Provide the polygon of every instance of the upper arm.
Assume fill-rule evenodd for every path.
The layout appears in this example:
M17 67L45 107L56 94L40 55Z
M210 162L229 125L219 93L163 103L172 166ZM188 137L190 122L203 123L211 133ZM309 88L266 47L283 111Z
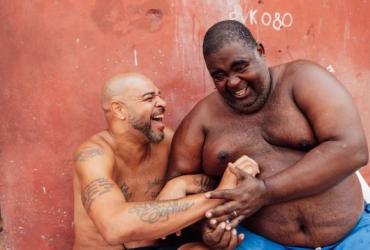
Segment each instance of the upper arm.
M188 174L199 173L201 168L202 150L203 144L205 139L205 135L203 127L203 120L202 113L201 109L197 105L183 120L175 132L172 142L169 160L169 165L167 175L167 179L173 178L173 177L184 174Z
M104 227L110 217L121 204L125 202L125 199L121 191L112 178L112 174L114 159L112 152L98 145L92 144L93 145L88 145L78 149L75 155L75 161L76 171L79 181L81 189L81 201L91 219L92 219L99 230L101 231L105 229Z
M330 141L340 141L344 143L354 143L366 147L366 141L359 116L358 112L349 93L345 89L331 74L321 67L315 64L307 62L297 62L295 71L296 76L293 76L293 97L297 105L309 121L319 142Z

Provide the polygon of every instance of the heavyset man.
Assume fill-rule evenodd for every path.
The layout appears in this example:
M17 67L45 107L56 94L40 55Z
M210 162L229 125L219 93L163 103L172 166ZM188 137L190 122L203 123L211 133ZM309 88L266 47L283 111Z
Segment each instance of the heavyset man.
M171 180L164 187L164 181L167 168L168 158L172 135L172 131L166 127L163 122L166 104L162 98L159 89L145 76L135 73L117 75L107 82L102 92L102 106L108 125L108 129L94 135L80 146L75 153L74 188L74 196L75 250L111 250L144 247L148 249L176 249L169 247L160 247L157 239L177 231L191 224L204 217L205 211L222 203L224 199L209 200L202 194L195 194L207 189L210 183L208 178L203 175L194 175L184 176ZM254 175L258 172L257 165L245 156L241 156L235 163L238 168L230 164L217 188L226 189L236 187L236 178L232 172L240 168ZM232 233L231 242L237 243L238 239L235 229ZM194 194L185 197L186 194Z
M222 21L211 27L204 37L203 52L206 64L217 90L200 101L184 119L174 135L171 152L169 173L170 177L186 174L204 173L210 176L221 176L227 162L231 162L243 154L247 155L257 162L262 172L258 179L242 172L238 173L239 183L236 189L230 190L222 190L211 192L210 198L225 199L229 202L208 211L207 215L214 224L228 217L238 217L232 222L233 227L239 220L245 228L239 228L246 236L240 249L284 249L295 246L305 249L320 247L327 249L370 249L370 206L365 205L358 179L353 173L368 162L368 153L367 144L357 109L348 93L335 77L317 64L303 60L299 60L270 67L266 66L264 46L256 42L249 30L242 24L236 21ZM226 236L228 231L214 233L212 227L207 227L204 236L205 242L213 248L233 245Z

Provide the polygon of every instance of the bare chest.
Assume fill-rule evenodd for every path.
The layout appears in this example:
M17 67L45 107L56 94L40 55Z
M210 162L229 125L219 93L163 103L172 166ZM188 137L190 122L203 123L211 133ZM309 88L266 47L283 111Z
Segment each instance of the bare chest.
M303 155L317 144L314 134L307 119L295 105L288 100L284 102L275 101L268 104L260 111L253 115L234 114L220 115L223 119L213 119L219 122L207 125L207 132L202 155L204 172L213 176L218 176L222 174L228 162L233 162L243 154L247 155L257 161L262 171L261 176L268 176L287 167L300 159Z
M117 168L118 169L115 175L115 180L122 192L122 193L127 201L143 201L154 200L157 196L165 183L165 177L167 165L167 159L163 159L161 160L154 160L149 162L132 168L130 167L124 166L124 164L120 164Z

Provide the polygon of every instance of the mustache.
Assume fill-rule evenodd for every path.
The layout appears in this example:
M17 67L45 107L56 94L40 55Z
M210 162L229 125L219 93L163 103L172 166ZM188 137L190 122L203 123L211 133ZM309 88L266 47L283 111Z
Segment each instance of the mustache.
M161 107L159 108L153 112L153 116L158 115L164 114L166 110L165 109L164 107Z

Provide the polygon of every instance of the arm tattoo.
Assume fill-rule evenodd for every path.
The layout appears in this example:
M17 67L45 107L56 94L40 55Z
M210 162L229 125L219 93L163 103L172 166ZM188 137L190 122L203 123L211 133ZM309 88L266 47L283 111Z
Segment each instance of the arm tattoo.
M214 189L216 186L216 181L209 177L205 175L200 175L202 176L197 175L199 176L194 176L193 181L194 184L199 187L201 193L202 192L207 192Z
M176 213L182 212L187 210L195 204L194 202L165 201L167 202L145 202L138 205L134 205L133 207L129 209L129 213L135 214L139 217L141 221L151 224L153 224L157 222L161 222L168 221L170 216Z
M104 153L104 151L102 149L98 148L86 148L77 154L75 158L75 161L84 161L88 159L92 158L98 155L103 155Z
M164 184L164 179L156 178L153 181L149 180L148 182L148 186L145 192L143 193L148 194L150 194L150 197L153 199L155 199L158 195L162 188Z
M98 178L98 179L91 181L84 189L81 194L81 197L82 203L87 211L88 212L90 212L90 209L92 204L95 199L102 195L111 191L114 185L115 184L111 181L107 179L103 178Z

